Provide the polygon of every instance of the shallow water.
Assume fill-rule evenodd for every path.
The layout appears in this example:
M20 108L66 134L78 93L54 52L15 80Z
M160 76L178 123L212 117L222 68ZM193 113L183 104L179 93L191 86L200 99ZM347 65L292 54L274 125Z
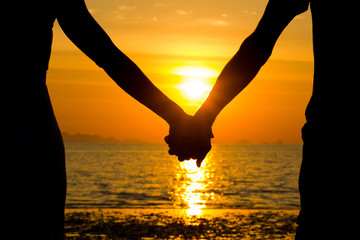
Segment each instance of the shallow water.
M167 154L167 146L163 144L134 144L112 143L66 143L66 154L68 183L67 208L134 208L187 209L188 213L196 215L205 209L299 209L299 198L297 182L301 159L301 145L215 145L200 169L196 168L195 161L179 163L176 158Z

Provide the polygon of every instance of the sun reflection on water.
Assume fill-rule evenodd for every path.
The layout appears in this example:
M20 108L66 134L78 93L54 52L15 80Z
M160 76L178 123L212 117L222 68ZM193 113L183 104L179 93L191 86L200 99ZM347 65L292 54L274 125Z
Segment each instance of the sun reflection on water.
M188 217L195 216L200 216L203 214L203 210L206 206L208 201L214 198L214 193L210 191L212 183L210 179L210 170L207 157L203 162L201 168L198 168L194 160L186 161L180 163L176 177L177 182L175 186L173 197L175 201L174 205L177 208L181 208L186 210L186 214Z

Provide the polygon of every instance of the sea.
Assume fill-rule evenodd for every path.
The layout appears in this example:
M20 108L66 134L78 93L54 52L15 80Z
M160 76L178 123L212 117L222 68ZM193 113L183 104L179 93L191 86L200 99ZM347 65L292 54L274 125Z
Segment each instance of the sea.
M212 149L203 163L201 168L197 168L194 160L179 162L175 156L168 155L168 149L166 144L103 143L66 143L67 191L66 209L185 209L194 214L205 209L259 209L282 210L299 210L298 176L301 163L302 145L236 145L214 144Z

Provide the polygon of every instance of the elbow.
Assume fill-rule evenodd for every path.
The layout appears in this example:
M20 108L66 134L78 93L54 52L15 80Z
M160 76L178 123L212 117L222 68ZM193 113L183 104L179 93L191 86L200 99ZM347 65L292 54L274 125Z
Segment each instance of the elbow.
M257 69L262 67L267 61L271 55L273 47L271 46L274 46L260 36L255 33L254 33L248 37L243 43L240 48L238 54L244 56L247 61L248 65Z

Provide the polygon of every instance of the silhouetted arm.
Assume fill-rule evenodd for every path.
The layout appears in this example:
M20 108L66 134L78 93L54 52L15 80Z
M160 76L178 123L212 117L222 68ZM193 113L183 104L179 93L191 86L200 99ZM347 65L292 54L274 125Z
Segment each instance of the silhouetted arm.
M256 29L243 43L239 50L222 71L209 95L195 115L192 128L184 129L181 137L186 140L179 141L177 136L169 135L166 139L170 149L169 153L178 156L179 160L183 160L191 158L196 159L198 167L211 149L211 143L210 139L213 137L211 127L216 117L224 107L248 85L268 59L279 36L291 20L298 14L307 10L308 6L308 0L270 0L266 8L265 12ZM193 137L194 133L196 128L196 138Z
M150 81L138 67L124 54L116 47L108 36L93 18L87 9L84 0L64 0L59 2L57 18L60 25L64 32L74 44L100 67L104 69L109 76L126 92L138 101L156 113L171 125L173 125L186 115L181 108L167 97L157 88Z
M279 36L291 20L297 15L307 10L308 6L308 0L270 0L266 8L265 12L256 29L243 43L239 50L225 67L218 78L212 90L204 103L195 115L197 119L208 127L211 127L216 117L224 107L248 85L254 78L260 69L265 63L271 55L274 46Z

